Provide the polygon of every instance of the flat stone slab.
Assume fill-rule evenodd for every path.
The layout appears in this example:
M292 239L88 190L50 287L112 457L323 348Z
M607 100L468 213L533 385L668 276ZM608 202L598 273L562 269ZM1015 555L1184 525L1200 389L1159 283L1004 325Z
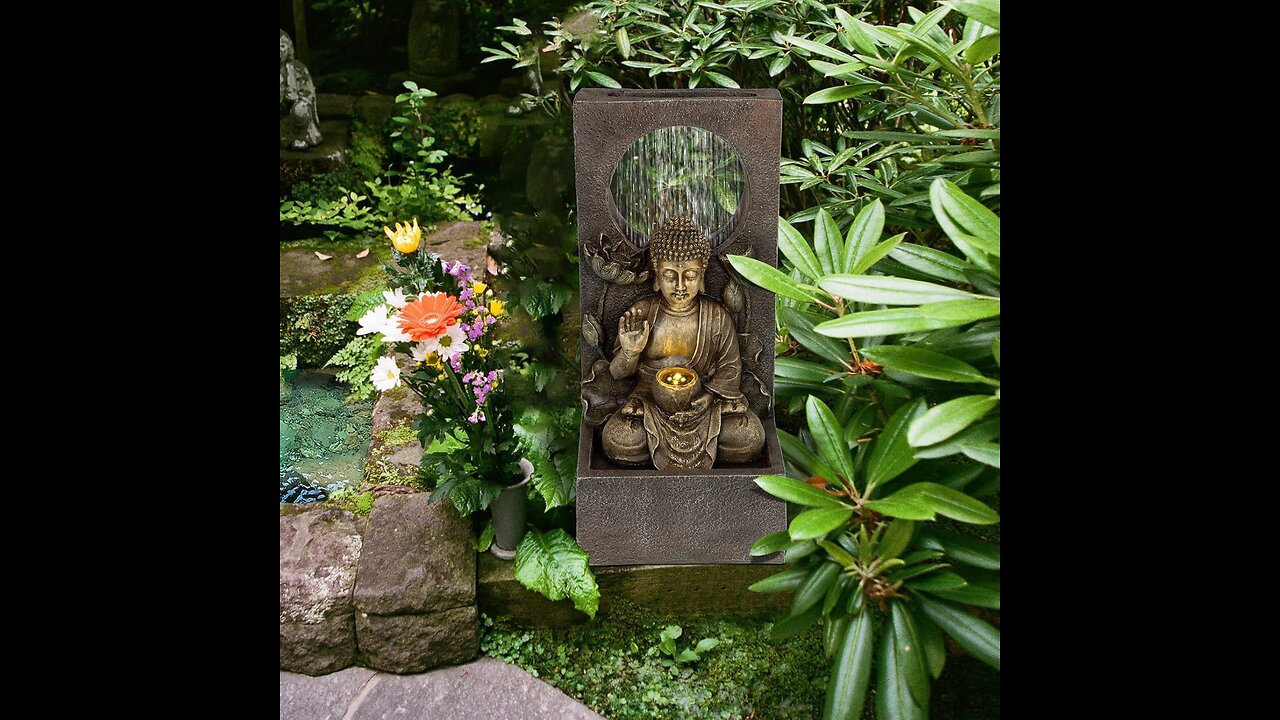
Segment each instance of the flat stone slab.
M280 720L341 720L352 703L366 685L378 673L366 668L353 667L319 677L314 677L281 671L280 676Z
M376 669L396 673L416 673L444 665L451 665L470 661L479 654L479 631L477 610L473 605L425 614L382 616L358 612L355 619L356 636L365 665Z
M427 613L475 605L476 556L470 519L461 517L448 500L431 502L426 492L404 495L387 495L375 499L360 556L354 602L358 612L386 615Z
M555 688L535 678L522 669L490 658L482 658L465 665L441 669L428 673L406 676L383 675L375 678L376 682L350 716L351 720L387 720L393 718L435 718L455 720L603 720L602 716ZM282 714L282 720L290 720L294 717Z
M356 662L356 630L354 615L344 615L325 619L318 623L280 622L280 669L310 675L323 675L350 667Z
M322 261L313 250L292 248L280 250L280 266L279 285L280 299L337 291L344 292L357 292L367 285L384 287L382 264L384 258L372 251L362 259L354 256L365 248L353 246L348 252L332 252L330 259Z
M317 93L316 100L317 111L320 118L348 118L352 116L355 103L357 96L327 93Z

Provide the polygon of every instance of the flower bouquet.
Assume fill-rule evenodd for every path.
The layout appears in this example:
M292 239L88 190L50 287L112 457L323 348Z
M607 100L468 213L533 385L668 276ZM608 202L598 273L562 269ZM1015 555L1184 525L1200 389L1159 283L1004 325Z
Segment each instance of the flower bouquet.
M418 434L425 450L419 473L437 483L432 498L448 497L463 516L487 508L506 486L518 484L527 476L521 465L521 449L504 392L505 369L509 366L511 344L496 340L494 330L506 313L504 299L465 265L449 262L421 247L421 232L416 219L410 224L397 223L395 230L384 228L393 245L393 265L386 265L392 289L383 293L384 302L368 310L358 321L357 335L376 333L389 348L411 361L407 370L391 355L379 358L370 378L377 389L385 392L405 384L421 397L425 410L418 422Z

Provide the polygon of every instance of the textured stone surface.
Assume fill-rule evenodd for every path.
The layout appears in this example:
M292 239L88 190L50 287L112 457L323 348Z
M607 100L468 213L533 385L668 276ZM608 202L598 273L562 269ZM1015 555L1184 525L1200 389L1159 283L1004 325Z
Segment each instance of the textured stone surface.
M783 570L776 565L651 565L599 567L592 568L602 595L597 617L607 617L621 599L667 615L692 616L707 614L772 615L790 605L790 593L755 593L747 591L748 585ZM520 585L514 578L514 563L502 561L486 553L478 558L477 600L480 611L492 616L508 615L523 625L561 627L588 622L587 616L573 608L570 600L554 602Z
M443 668L427 673L408 676L377 675L369 683L367 691L357 704L353 703L352 720L388 720L392 718L467 720L603 720L602 716L520 668L489 658L482 658L462 666ZM304 720L302 715L282 715L282 720Z
M356 638L365 664L375 669L398 673L421 672L435 667L466 662L476 657L479 652L478 615L474 605L423 614L385 616L356 612Z
M409 26L408 49L409 67L412 72L431 75L447 75L457 70L460 36L459 28L460 16L458 4L452 0L414 0Z
M394 109L394 97L387 95L364 95L355 100L353 109L356 116L375 129L380 129L387 123Z
M382 276L381 286L385 288L385 277L380 264L383 260L378 253L372 252L362 258L355 257L363 248L357 247L347 252L331 251L329 260L322 260L310 249L281 249L280 254L279 290L281 298L322 293L353 293L378 287L377 277Z
M348 118L352 116L356 99L356 96L328 93L318 93L316 98L318 112L321 118Z
M324 619L317 623L280 622L280 669L310 675L321 675L341 670L354 664L356 657L356 644L355 623L353 615L348 614Z
M356 582L357 563L361 553L362 541L359 525L352 512L333 508L317 507L306 511L282 515L280 521L280 622L318 623L323 619L352 614L352 592Z
M554 210L563 206L565 199L573 185L573 148L569 138L552 135L544 135L532 149L526 176L526 196L531 206L539 210Z
M294 182L321 173L334 171L346 167L349 159L348 147L349 141L349 121L336 119L322 120L318 123L322 139L319 144L304 150L280 149L280 170L283 183L285 174Z
M431 502L425 492L406 495L390 495L377 498L374 503L360 558L354 601L358 612L385 615L421 613L475 605L475 554L470 521L460 516L447 500Z
M280 720L341 720L352 703L375 675L375 671L365 668L353 667L319 677L312 677L286 672L280 672Z

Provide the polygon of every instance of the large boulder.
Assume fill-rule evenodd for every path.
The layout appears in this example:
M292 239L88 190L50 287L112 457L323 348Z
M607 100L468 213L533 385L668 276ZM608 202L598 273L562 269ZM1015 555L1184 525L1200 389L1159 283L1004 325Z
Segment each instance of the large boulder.
M336 671L354 663L356 645L353 596L362 542L358 521L350 511L324 507L291 510L280 517L280 641L281 669L314 675Z
M381 615L416 614L447 610L475 604L476 557L470 520L461 516L448 501L430 501L426 493L381 496L375 500L359 561L358 579L354 593L354 604L360 612Z
M375 669L397 673L416 673L443 665L453 665L473 660L479 652L478 615L474 604L439 612L424 614L386 616L356 613L356 631L365 664Z

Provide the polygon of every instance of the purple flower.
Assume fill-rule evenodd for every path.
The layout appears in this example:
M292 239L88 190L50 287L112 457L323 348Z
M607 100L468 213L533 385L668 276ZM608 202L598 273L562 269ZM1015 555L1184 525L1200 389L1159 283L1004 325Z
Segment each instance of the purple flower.
M451 268L446 268L446 272L456 278L460 278L464 275L468 276L467 282L469 283L469 274L470 272L469 267L457 261ZM447 261L444 265L448 265Z
M460 354L455 354L449 358L449 362L455 373L461 371L461 359Z
M465 302L469 300L473 297L474 293L472 289L469 287L464 289L459 293L458 297L459 301Z

